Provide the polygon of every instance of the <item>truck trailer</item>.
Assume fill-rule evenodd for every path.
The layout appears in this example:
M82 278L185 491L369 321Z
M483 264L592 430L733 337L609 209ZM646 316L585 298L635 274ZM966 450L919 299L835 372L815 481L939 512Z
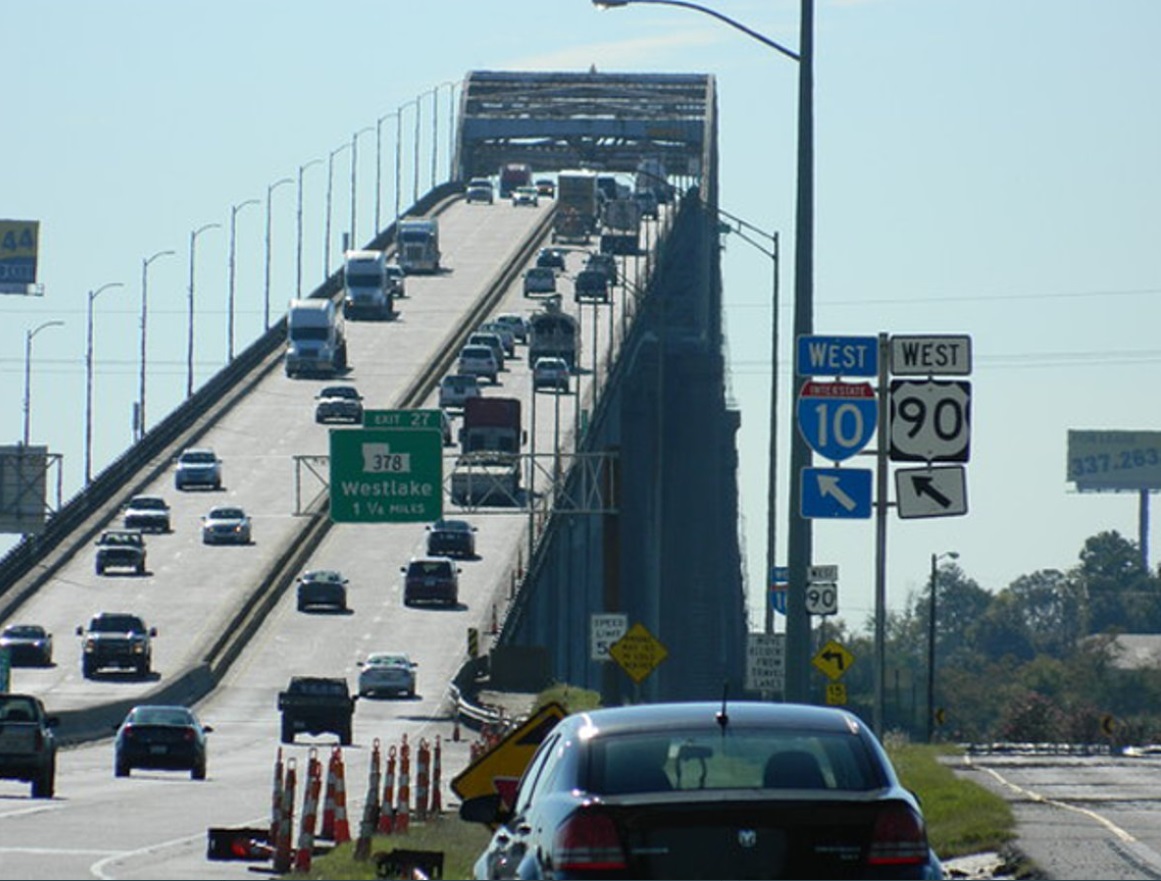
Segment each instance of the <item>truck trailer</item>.
M480 396L467 399L464 403L462 424L459 434L461 452L465 454L481 451L488 451L517 454L526 438L521 421L521 399Z
M433 218L399 220L397 237L398 247L398 262L406 274L439 272L440 266L439 223Z
M388 276L386 252L370 250L351 250L345 254L343 279L344 287L343 314L348 320L363 317L386 320L394 316L395 281Z
M552 237L553 242L561 241L586 243L597 228L599 217L599 201L596 172L587 170L561 171L558 175L555 216Z
M284 364L287 376L323 374L331 375L347 370L347 345L342 315L337 310L334 302L328 299L293 299L290 303L287 315L287 347Z

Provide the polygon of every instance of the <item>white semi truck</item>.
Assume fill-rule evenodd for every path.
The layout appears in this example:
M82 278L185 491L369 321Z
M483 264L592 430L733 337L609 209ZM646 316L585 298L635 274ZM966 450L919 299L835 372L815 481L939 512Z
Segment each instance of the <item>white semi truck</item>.
M328 299L293 299L290 303L287 315L287 348L285 358L285 372L288 377L319 374L332 375L347 370L347 344L343 319L334 302Z
M395 283L388 275L386 252L371 250L351 250L345 254L343 279L344 283L343 313L345 318L354 319L364 317L383 320L390 319L394 314Z

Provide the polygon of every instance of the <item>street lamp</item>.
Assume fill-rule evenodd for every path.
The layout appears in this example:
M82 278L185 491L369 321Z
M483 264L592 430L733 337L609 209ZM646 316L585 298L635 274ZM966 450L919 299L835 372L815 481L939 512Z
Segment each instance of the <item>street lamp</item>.
M219 223L208 223L191 232L190 238L189 259L188 317L187 344L187 373L186 398L192 397L194 368L194 338L195 290L194 277L196 242L197 236L208 229L221 228Z
M326 206L326 222L324 252L324 267L323 280L325 283L330 271L330 253L333 177L334 157L344 150L352 147L353 142L347 142L330 151L328 162L328 180Z
M144 435L146 426L146 376L147 354L147 311L148 307L147 284L147 273L149 265L155 260L164 256L171 256L176 253L172 250L158 251L148 258L143 259L142 268L142 289L141 306L139 395L135 437L139 440Z
M448 95L449 102L448 119L448 182L454 178L454 147L455 89L458 84L454 81L445 81L435 88L437 89L447 86L449 90ZM433 188L435 184L436 155L438 151L433 146ZM437 107L438 99L438 94L435 100Z
M125 287L123 283L116 282L103 285L95 290L88 292L87 313L86 358L86 404L84 450L84 485L87 487L91 481L92 406L93 368L93 303L97 296L107 289L118 287ZM26 427L25 434L25 444L28 444L28 431Z
M926 707L927 713L926 737L928 744L934 741L934 719L935 713L934 694L936 645L937 578L939 560L945 559L958 560L959 552L949 551L940 554L932 553L931 560L929 609Z
M408 107L413 105L417 106L417 119L418 117L418 100L414 99L399 105L395 114L396 120L395 177L395 206L396 240L398 244L398 223L400 215L401 164L402 112ZM418 125L417 123L415 153L415 163L418 163ZM413 201L417 200L417 194Z
M293 184L294 180L287 177L267 186L266 208L265 247L264 311L264 328L269 331L270 325L270 297L271 275L271 228L272 224L271 207L272 192L278 187L285 184Z
M704 13L738 30L798 63L797 173L794 334L796 339L813 333L813 14L814 0L801 0L799 52L794 52L713 9L683 0L591 0L596 7L618 7L633 4L649 4L675 6ZM801 476L811 462L811 451L800 431L791 433L791 468L788 541L789 582L786 639L787 670L785 696L788 701L805 702L809 700L808 683L810 644L810 622L805 606L806 580L812 552L811 522L801 516ZM795 389L801 387L802 379L796 362L793 374ZM883 609L876 609L877 618L883 615Z
M358 239L357 235L356 216L357 194L357 140L360 135L374 131L374 127L366 127L355 133L352 137L351 145L352 149L351 160L351 168L350 243L350 248L357 248Z
M231 207L230 247L229 252L228 316L228 348L227 363L232 362L234 355L235 327L235 264L236 242L236 217L239 211L247 206L260 204L260 199L250 199Z
M296 278L296 297L301 298L302 286L302 252L303 230L302 212L303 196L303 176L306 169L314 165L321 164L323 160L315 159L303 165L300 165L298 170L297 211Z
M30 441L30 384L31 362L31 349L32 339L42 330L52 326L63 326L63 321L56 320L43 323L35 328L26 332L24 391L23 413L24 417L23 434L23 447L28 448Z
M375 209L375 233L376 237L382 230L381 223L381 182L382 160L382 123L390 118L399 116L397 112L387 114L378 118L376 124L376 186Z

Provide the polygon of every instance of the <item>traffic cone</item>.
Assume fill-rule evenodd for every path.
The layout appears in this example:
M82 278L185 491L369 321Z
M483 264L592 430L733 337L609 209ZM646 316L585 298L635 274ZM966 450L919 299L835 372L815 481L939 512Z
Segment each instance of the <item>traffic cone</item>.
M409 777L410 761L410 747L404 734L400 752L400 770L396 820L395 825L397 834L407 834L409 830L410 812L410 781Z
M460 720L460 714L458 705L455 713L452 737L453 741L458 743L461 739Z
M333 839L337 845L351 840L351 836L347 813L345 791L345 769L341 749L336 747L335 752L336 781L335 800L334 834Z
M328 765L321 827L319 833L319 838L333 841L335 836L335 794L336 762L335 753L333 749Z
M436 735L432 761L430 813L437 818L442 811L442 801L440 789L441 783L441 736Z
M280 816L282 805L283 767L283 756L281 746L277 751L274 773L272 800L272 809L270 833L270 841L274 843L277 839Z
M359 833L354 850L354 860L359 861L367 861L370 856L371 839L378 823L380 809L379 804L380 764L381 759L379 738L374 738L367 796L365 800L363 813Z
M416 786L415 799L415 811L416 819L421 822L426 821L427 815L430 752L426 739L421 738L417 752Z
M296 785L296 763L293 756L287 760L285 784L282 788L282 798L280 806L273 864L274 871L279 874L285 874L291 870L291 846L294 792Z
M492 609L492 615L491 620L490 633L494 635L498 633L498 616L496 604L493 604Z
M378 833L390 835L394 830L394 782L396 766L396 746L390 746L388 753L388 758L383 788L383 793L378 822Z
M308 779L294 868L296 872L303 873L310 871L312 858L316 815L321 784L321 765L315 757L308 766Z

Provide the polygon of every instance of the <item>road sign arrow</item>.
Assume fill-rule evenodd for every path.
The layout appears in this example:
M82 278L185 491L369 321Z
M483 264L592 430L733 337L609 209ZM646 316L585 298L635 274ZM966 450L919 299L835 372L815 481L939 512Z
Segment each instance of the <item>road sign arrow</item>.
M836 668L840 671L844 670L845 666L845 657L843 652L835 650L836 651L825 651L820 654L823 661L834 664Z
M934 479L929 476L923 476L917 475L912 478L914 493L918 496L927 496L944 509L949 508L953 501L934 487Z
M856 505L855 500L839 487L839 477L830 475L819 475L818 481L820 496L825 497L830 496L847 511L853 510Z

